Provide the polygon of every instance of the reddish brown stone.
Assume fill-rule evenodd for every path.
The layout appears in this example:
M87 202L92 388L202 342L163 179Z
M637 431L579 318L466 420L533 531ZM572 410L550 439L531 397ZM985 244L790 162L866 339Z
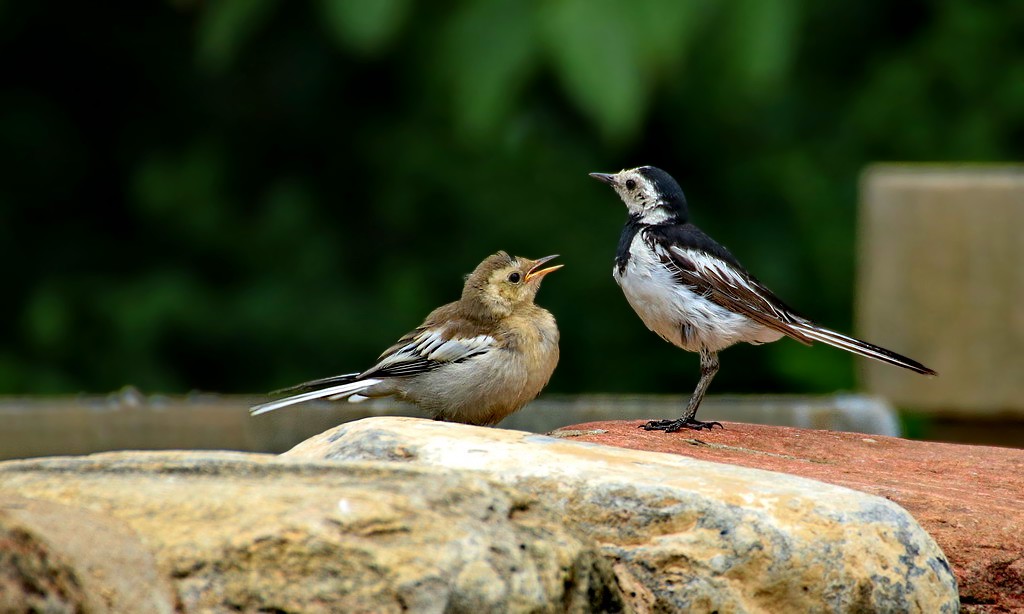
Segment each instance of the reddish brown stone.
M725 428L707 432L648 432L637 428L642 422L609 421L573 425L553 434L568 438L640 450L680 454L699 459L795 474L885 497L907 509L943 549L957 576L964 612L997 613L1024 611L1024 450L915 441L883 436L726 422Z

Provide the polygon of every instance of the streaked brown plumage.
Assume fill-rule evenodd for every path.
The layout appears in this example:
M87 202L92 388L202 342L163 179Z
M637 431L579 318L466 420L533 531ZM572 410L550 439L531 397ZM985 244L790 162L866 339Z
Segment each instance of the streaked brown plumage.
M347 399L354 402L370 398L392 396L417 405L437 419L480 425L493 425L534 399L547 383L558 361L558 331L553 315L534 303L542 278L562 265L539 268L555 256L532 260L499 252L484 260L467 278L461 299L432 311L420 326L402 337L382 354L374 366L363 372L331 377L304 383L281 392L301 392L295 395L253 407L251 413L255 415L314 399Z

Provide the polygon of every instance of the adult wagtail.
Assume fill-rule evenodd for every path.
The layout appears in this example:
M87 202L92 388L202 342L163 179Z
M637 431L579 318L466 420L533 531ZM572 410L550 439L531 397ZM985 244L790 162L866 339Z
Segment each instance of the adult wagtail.
M390 396L415 404L437 419L479 425L493 425L534 399L548 382L559 359L559 333L553 314L533 303L542 279L563 265L541 268L556 255L534 260L511 256L502 251L485 259L466 279L461 298L432 311L422 324L401 338L381 355L376 364L365 371L311 381L279 392L300 392L292 396L252 407L251 414L256 415L314 399L347 399L351 402Z
M794 312L751 274L727 250L690 222L685 197L677 182L666 172L649 165L612 174L593 173L589 176L610 185L626 205L629 215L620 237L612 274L628 301L647 327L670 343L688 351L699 352L701 376L681 418L648 422L642 427L648 430L711 429L721 423L696 421L695 414L720 364L716 352L740 342L763 344L787 336L808 345L816 341L923 374L935 375L934 371L913 360L886 349L825 328Z

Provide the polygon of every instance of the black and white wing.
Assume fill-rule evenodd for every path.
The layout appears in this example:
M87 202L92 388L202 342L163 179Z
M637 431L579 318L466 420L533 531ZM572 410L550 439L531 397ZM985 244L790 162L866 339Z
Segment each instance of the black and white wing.
M806 334L801 325L810 321L796 313L759 281L747 272L729 252L694 226L686 224L660 227L649 227L645 236L651 248L677 281L707 299L735 313L741 314L758 323L809 345L813 339Z
M451 328L418 328L383 353L375 365L358 376L362 377L393 377L414 375L434 370L448 364L462 362L490 351L496 347L497 341L492 336L484 334L470 335L449 332Z
M648 228L649 244L676 280L704 297L733 312L741 314L758 323L808 345L818 341L870 358L905 368L923 374L934 375L935 371L914 360L887 349L843 334L821 326L798 314L743 268L729 252L691 224Z

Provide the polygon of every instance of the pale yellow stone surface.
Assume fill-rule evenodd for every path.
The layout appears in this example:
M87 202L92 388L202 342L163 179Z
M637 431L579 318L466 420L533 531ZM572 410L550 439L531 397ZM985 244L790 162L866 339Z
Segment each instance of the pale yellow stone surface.
M78 508L6 494L0 494L0 612L87 612L91 614L142 612L154 614L172 614L175 601L169 580L158 572L155 559L125 522Z
M130 527L153 553L165 577L170 579L185 612L501 612L505 611L582 612L622 609L622 598L611 569L594 544L565 529L560 516L538 500L469 472L456 472L377 462L302 462L265 455L218 452L126 453L0 463L0 496L14 492L23 497L62 504L116 519Z

